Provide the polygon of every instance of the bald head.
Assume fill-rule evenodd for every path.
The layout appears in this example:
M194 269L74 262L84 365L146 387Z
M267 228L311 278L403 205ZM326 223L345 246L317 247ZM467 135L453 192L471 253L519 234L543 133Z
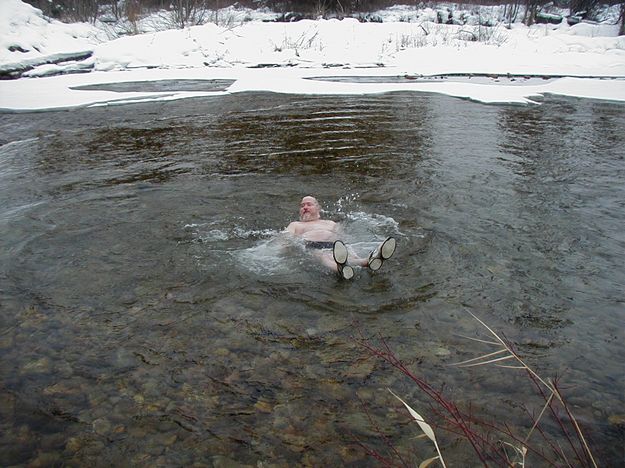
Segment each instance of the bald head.
M300 203L300 208L299 212L300 216L300 220L304 222L309 221L314 221L320 219L320 215L321 209L320 205L316 198L312 196L305 196Z

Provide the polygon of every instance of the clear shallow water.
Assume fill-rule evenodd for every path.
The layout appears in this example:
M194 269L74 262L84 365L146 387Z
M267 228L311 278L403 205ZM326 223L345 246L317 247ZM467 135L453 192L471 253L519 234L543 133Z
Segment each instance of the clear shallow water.
M475 412L529 428L522 405L539 409L526 379L509 370L493 368L458 369L447 365L485 353L487 349L458 335L484 336L467 308L511 340L543 376L562 375L569 400L606 467L623 459L623 333L625 106L595 101L547 98L541 106L487 106L445 97L400 93L361 97L314 97L248 94L167 103L0 116L0 363L0 451L3 465L36 463L169 465L256 463L376 465L354 441L387 453L375 425L409 457L419 461L434 455L386 388L391 388L428 417L428 401L403 376L370 356L356 342L357 333L383 338L409 366L462 405L472 400ZM296 216L299 199L305 194L317 194L331 218L346 223L346 239L363 251L390 233L398 238L399 250L377 275L359 271L354 282L341 282L311 261L300 245L282 245L278 232ZM441 433L443 454L463 467L471 451Z

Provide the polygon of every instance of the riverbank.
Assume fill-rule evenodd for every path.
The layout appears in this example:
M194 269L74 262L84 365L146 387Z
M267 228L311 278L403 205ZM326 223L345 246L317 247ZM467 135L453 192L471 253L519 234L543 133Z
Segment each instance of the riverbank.
M354 18L280 23L252 19L233 26L221 26L212 23L181 29L151 32L108 40L104 30L86 24L68 25L44 19L41 12L17 0L8 0L3 7L4 31L0 52L0 69L7 73L17 69L22 79L0 82L0 109L16 111L42 110L149 100L175 99L213 95L204 93L114 93L75 91L76 87L115 82L162 80L232 80L233 84L224 93L260 90L309 94L355 94L389 92L401 90L442 93L489 103L532 103L535 96L552 93L625 102L625 64L625 36L616 36L619 26L607 24L543 24L527 27L518 23L488 27L468 22L464 25L434 23L426 10L412 22L400 21L389 15L389 22L364 24ZM509 87L499 83L397 83L391 77L476 74L554 77L564 81L519 89L518 84ZM312 77L358 76L352 83L338 84ZM364 77L388 77L390 82L362 83Z

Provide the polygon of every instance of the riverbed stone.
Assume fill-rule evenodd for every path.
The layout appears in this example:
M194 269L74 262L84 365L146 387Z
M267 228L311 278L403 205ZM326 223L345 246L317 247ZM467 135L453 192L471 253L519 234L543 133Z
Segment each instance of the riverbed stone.
M55 371L59 377L70 378L74 373L73 367L68 361L64 360L59 360L61 361L56 362L54 368L55 366Z
M5 334L7 335L0 336L0 349L9 349L13 347L14 346L14 342L13 335L11 334Z
M369 387L361 387L356 389L356 393L359 399L365 401L369 400L373 400L376 394L376 393L380 392L380 390Z
M37 306L32 305L23 309L22 313L20 315L22 322L20 323L20 327L30 327L38 325L47 319L46 315L41 312Z
M115 411L118 414L126 415L135 412L136 406L134 401L127 398L122 397L114 404L111 398L111 403L114 405Z
M330 399L340 401L349 399L352 391L349 386L343 383L342 381L330 378L320 380L318 384L318 390L320 394L326 396Z
M94 457L100 457L106 447L105 443L99 440L91 440L83 446L82 452L87 458Z
M82 440L78 437L70 437L66 442L65 446L65 450L71 453L75 453L79 451L83 446L84 444Z
M41 435L40 445L44 451L53 451L58 449L64 446L65 438L64 434L60 433L55 433L51 434Z
M290 429L289 432L285 432L278 435L286 445L286 448L293 452L297 453L301 453L305 451L308 446L310 442L308 435L304 434L300 434L294 433L294 429Z
M342 445L338 447L338 452L341 457L343 464L356 465L364 462L367 455L365 451L361 448L352 446Z
M227 348L221 347L214 350L213 351L213 356L219 358L221 358L226 357L230 355L230 352Z
M173 433L163 433L154 436L156 442L160 444L165 447L168 447L174 444L178 439L178 438L177 434Z
M128 427L128 434L132 437L136 439L142 439L147 436L148 432L148 431L144 426L140 426L135 425Z
M319 335L319 330L315 328L311 327L310 327L305 330L305 332L307 337L312 338L318 335Z
M50 371L50 359L46 357L41 358L37 359L27 362L22 368L22 373L45 373Z
M350 365L349 369L345 371L346 377L351 378L364 379L370 376L374 370L376 365L376 360L372 358L368 358L364 359L360 359L354 362Z
M94 418L90 409L82 409L78 414L77 418L79 422L87 424L92 424L92 423L95 418Z
M254 408L258 411L262 413L271 413L273 408L273 407L270 402L266 400L261 398L254 404Z
M30 462L27 466L34 468L39 468L55 466L60 460L61 454L57 452L40 452L35 459Z
M608 421L610 425L617 426L623 428L625 428L625 414L613 414L608 417Z
M149 454L154 456L158 456L164 453L165 447L162 446L154 437L150 437L147 441L147 445L145 447L145 451Z
M110 421L104 418L99 418L95 420L92 422L93 431L100 435L104 435L108 434L111 430L111 425Z
M120 302L125 305L133 305L137 300L137 295L132 292L126 292L120 296Z
M77 389L73 387L66 381L61 381L47 387L42 390L43 395L47 395L64 394L62 395L77 394Z
M252 468L252 465L246 465L222 455L218 455L211 458L213 468Z
M372 426L371 422L368 417L364 412L353 412L346 415L343 420L343 423L347 425L348 430L356 434L361 434L367 436L377 436L379 435L376 431Z
M16 440L20 443L26 444L30 442L34 439L33 433L28 425L22 424L17 428L16 433Z
M133 367L137 365L137 358L134 353L129 350L125 348L119 348L116 353L115 358L115 362L118 367L122 368Z
M119 395L111 395L108 400L114 406L118 404L122 399Z

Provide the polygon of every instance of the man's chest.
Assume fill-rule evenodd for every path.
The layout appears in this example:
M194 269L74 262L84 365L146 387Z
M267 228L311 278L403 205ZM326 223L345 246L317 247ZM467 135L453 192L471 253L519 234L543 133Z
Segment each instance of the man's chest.
M332 231L334 228L334 222L330 221L322 220L318 220L320 221L301 223L297 226L297 233L302 234L313 231Z

